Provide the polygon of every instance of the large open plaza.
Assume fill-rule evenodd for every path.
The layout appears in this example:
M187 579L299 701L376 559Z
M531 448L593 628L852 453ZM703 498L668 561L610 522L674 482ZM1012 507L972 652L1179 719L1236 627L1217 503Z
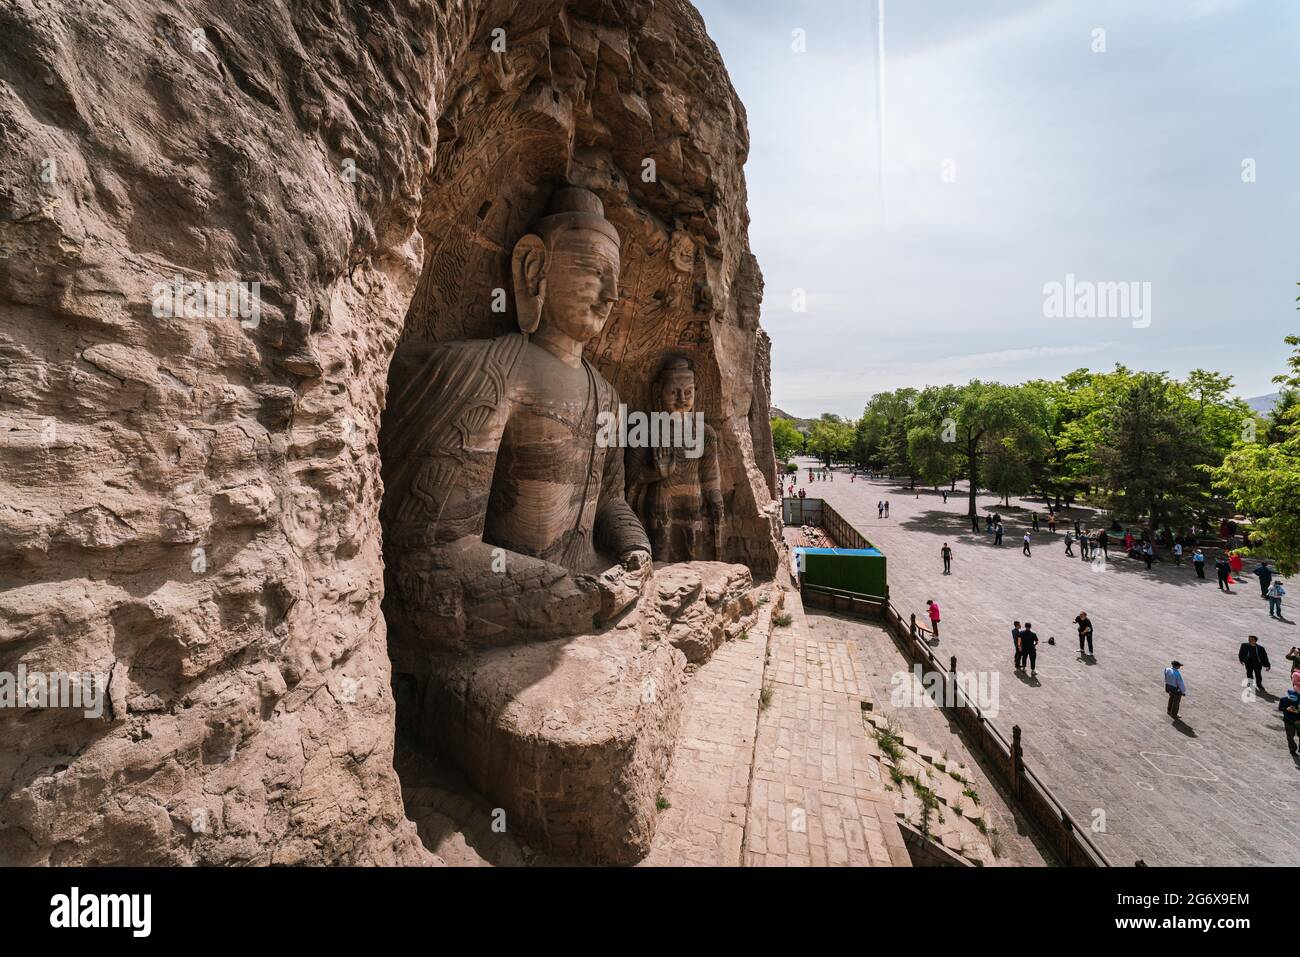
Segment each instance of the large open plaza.
M1066 509L1056 535L1048 533L1044 505L1012 497L1010 509L988 494L977 499L981 517L991 508L1003 515L1004 545L995 547L992 535L972 533L963 486L946 496L932 489L908 489L906 480L869 480L836 470L834 479L809 482L806 458L796 484L811 498L823 498L887 556L891 600L898 610L926 622L926 600L937 601L941 609L940 637L934 649L942 661L955 654L962 672L994 671L999 675L996 725L1009 735L1013 724L1022 728L1026 761L1081 822L1095 822L1094 840L1114 864L1185 865L1294 864L1300 845L1293 823L1300 808L1300 763L1289 756L1276 696L1286 690L1290 663L1284 657L1298 638L1294 622L1271 620L1253 575L1225 594L1217 586L1212 566L1200 581L1190 565L1157 560L1150 571L1115 547L1102 567L1065 554L1064 531L1078 517L1086 528L1102 526L1091 509ZM1272 660L1263 695L1246 689L1237 650L1248 634L1256 634ZM1039 640L1036 678L1014 668L1011 629L1014 621L1031 622ZM1181 661L1188 690L1177 725L1166 715L1162 671L1173 658ZM1094 658L1079 655L1074 617L1082 610L1094 621ZM944 576L940 550L946 541L953 550L952 573ZM1031 530L1031 557L1022 554L1022 535ZM1033 533L1029 514L1037 508L1043 529ZM889 518L878 518L877 502L889 501Z

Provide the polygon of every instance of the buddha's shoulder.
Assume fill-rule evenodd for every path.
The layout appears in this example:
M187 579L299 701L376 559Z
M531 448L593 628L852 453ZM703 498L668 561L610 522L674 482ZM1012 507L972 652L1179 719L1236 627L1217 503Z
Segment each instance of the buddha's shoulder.
M527 345L526 339L522 334L514 333L491 339L470 339L405 343L400 346L393 361L395 367L424 368L431 370L470 369L507 374L516 366Z

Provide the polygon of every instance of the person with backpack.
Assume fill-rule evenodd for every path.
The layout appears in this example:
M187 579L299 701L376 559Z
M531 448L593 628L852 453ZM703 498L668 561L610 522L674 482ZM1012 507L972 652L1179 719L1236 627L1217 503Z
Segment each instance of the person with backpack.
M1282 615L1281 610L1281 602L1286 593L1284 586L1280 580L1274 580L1269 589L1266 596L1268 600L1270 617L1280 620L1285 620Z

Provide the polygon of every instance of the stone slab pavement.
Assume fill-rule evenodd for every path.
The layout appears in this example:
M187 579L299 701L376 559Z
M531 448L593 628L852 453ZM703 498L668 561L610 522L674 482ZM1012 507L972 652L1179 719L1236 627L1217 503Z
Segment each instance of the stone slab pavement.
M892 603L905 615L914 611L924 621L925 599L938 601L942 616L937 653L943 661L955 653L960 671L997 672L999 712L993 722L1009 736L1013 723L1022 727L1027 761L1081 823L1093 827L1093 839L1114 864L1127 865L1140 858L1152 865L1296 865L1300 859L1300 763L1289 757L1275 697L1288 683L1287 651L1300 640L1295 622L1270 620L1253 575L1228 595L1218 590L1211 570L1202 582L1188 565L1157 564L1150 570L1114 550L1103 571L1064 554L1063 533L1031 532L1031 557L1021 555L1021 535L1030 526L1028 510L1003 509L1004 547L970 531L966 495L907 490L904 482L856 479L838 471L834 481L809 481L803 470L797 486L828 502L886 554ZM1252 632L1267 649L1273 665L1263 680L1269 695L1250 695L1236 657L1239 644ZM1040 638L1037 679L1013 671L1012 620L1031 621ZM1180 725L1166 716L1162 671L1174 657L1182 662L1189 693L1182 703ZM1095 624L1095 659L1080 658L1073 618L1085 609ZM943 576L939 549L946 540L954 550L953 574ZM1102 524L1081 507L1064 513L1097 527ZM876 501L889 499L890 518L877 518ZM998 501L990 495L978 497L980 513Z
M792 624L772 629L765 680L769 702L760 710L749 815L745 831L745 864L749 866L910 866L910 858L894 816L892 795L885 788L876 742L863 725L863 702L871 698L864 664L854 642L830 638L810 630L796 591L789 591L784 601Z
M805 614L813 633L853 644L859 652L866 668L863 678L869 687L874 712L893 718L901 730L960 764L969 772L971 785L979 797L989 826L996 831L997 864L1004 866L1045 866L1051 859L1031 823L1010 804L1006 791L983 767L978 748L969 747L956 722L942 708L921 703L930 702L919 680L908 674L914 694L901 697L904 704L893 703L896 674L909 672L912 667L885 626L810 608Z
M796 592L784 592L784 611L794 619L789 627L773 627L772 616L781 603L769 600L745 639L726 642L689 679L681 732L663 792L664 804L645 866L910 866L910 862L875 755L875 744L862 722L865 668L853 642L810 636ZM767 586L773 599L782 593L776 585Z

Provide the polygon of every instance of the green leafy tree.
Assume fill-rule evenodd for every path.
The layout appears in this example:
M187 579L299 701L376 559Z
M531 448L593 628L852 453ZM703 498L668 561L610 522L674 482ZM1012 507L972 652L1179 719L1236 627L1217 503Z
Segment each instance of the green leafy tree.
M1103 429L1101 445L1094 451L1116 512L1122 518L1144 521L1152 530L1184 522L1200 513L1207 504L1208 491L1204 467L1215 461L1213 445L1197 415L1197 403L1180 383L1170 381L1164 373L1137 372L1123 389Z
M1010 483L1014 475L1022 485L1026 458L1040 449L1045 441L1049 412L1041 393L1023 388L973 380L964 386L927 387L919 396L912 414L908 440L915 454L924 455L938 443L946 443L952 447L969 484L968 515L976 515L976 497L983 478L982 467L992 458L996 463L998 480Z
M791 420L783 418L773 418L771 423L773 442L776 455L780 461L785 462L797 451L801 451L804 445L805 437Z
M1263 553L1274 560L1283 574L1294 574L1300 570L1300 406L1292 402L1272 422L1268 435L1276 435L1276 440L1239 443L1218 468L1211 469L1215 487L1225 492L1240 509L1254 518L1251 551ZM1274 378L1288 390L1300 389L1300 336L1287 336L1285 342L1295 350L1288 360L1289 372Z
M828 466L833 464L834 460L847 458L851 453L854 441L854 427L834 413L825 413L818 421L814 423L808 437L808 449L817 456Z

